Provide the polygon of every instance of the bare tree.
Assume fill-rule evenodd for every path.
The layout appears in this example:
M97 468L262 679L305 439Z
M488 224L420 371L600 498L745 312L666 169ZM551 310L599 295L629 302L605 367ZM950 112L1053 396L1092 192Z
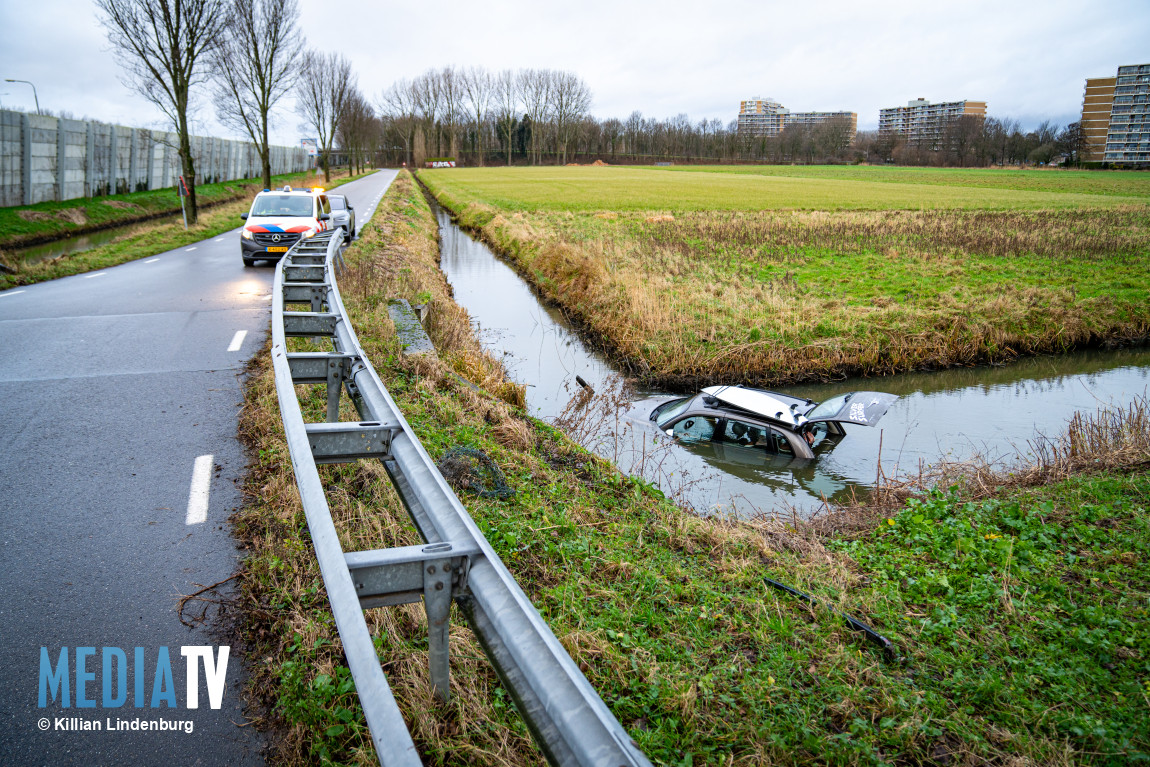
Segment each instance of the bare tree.
M416 84L402 78L382 93L378 105L379 111L390 120L391 126L400 137L404 145L404 154L409 165L414 165L413 144L418 124L417 109L419 103Z
M552 74L550 93L561 164L566 164L568 146L576 130L581 126L582 118L590 107L591 99L591 91L580 77L570 72L556 72Z
M483 139L484 127L494 91L494 82L492 76L484 69L477 67L471 67L463 73L462 81L463 89L470 113L475 118L478 164L482 167L484 154Z
M225 0L95 0L118 60L125 71L125 83L157 106L174 125L178 138L178 153L189 192L187 211L189 223L195 223L198 217L195 189L195 165L190 142L189 111L193 88L206 75L202 60L219 41L225 18Z
M461 73L456 71L453 66L446 66L438 73L440 94L442 99L441 123L448 133L448 156L456 157L458 151L457 142L458 127L463 113L464 79Z
M498 114L498 122L503 128L502 132L505 138L508 167L512 160L513 134L518 118L519 97L518 82L515 72L511 70L504 70L496 77L494 97Z
M416 79L413 85L415 97L415 104L416 112L419 117L419 123L417 128L416 143L420 150L412 152L416 163L422 163L426 156L428 138L433 132L437 133L436 125L441 111L442 97L440 79L435 71L429 71ZM437 150L439 149L437 137Z
M518 73L518 88L532 126L531 141L532 164L540 165L544 122L550 111L551 83L551 70L524 69Z
M313 51L308 51L303 54L298 91L298 110L305 120L308 127L315 130L319 145L321 161L324 170L325 182L330 182L330 155L336 131L348 98L356 87L350 64L342 54L324 54Z
M256 146L261 162L264 188L271 188L270 146L268 125L269 115L277 103L295 84L303 43L302 35L297 27L299 12L296 0L231 0L228 12L230 19L218 46L210 57L215 78L214 100L218 119L222 124L246 132Z
M368 153L379 130L379 125L373 108L356 87L351 91L346 100L337 129L337 136L341 149L347 151L350 169L354 172L361 172L366 164Z

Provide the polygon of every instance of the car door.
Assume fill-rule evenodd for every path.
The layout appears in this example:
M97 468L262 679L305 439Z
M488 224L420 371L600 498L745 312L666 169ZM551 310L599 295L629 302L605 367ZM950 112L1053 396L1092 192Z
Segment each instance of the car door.
M887 393L868 391L857 391L843 394L824 401L808 412L805 419L806 423L824 422L842 424L855 424L873 427L885 414L899 396Z

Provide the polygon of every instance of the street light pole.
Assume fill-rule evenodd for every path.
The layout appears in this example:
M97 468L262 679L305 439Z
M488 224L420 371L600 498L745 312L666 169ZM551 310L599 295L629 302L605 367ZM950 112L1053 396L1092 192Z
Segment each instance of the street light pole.
M37 115L41 114L38 100L38 96L35 85L31 81L15 79L6 79L6 82L29 84L33 89L36 106Z

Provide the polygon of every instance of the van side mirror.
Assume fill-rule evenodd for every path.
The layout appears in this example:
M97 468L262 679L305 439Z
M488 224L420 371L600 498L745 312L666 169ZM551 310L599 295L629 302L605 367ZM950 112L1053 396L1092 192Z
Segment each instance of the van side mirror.
M246 212L240 214L240 218L244 220L246 220L247 219L249 214Z
M323 221L330 220L330 214L321 212L318 217L318 220Z

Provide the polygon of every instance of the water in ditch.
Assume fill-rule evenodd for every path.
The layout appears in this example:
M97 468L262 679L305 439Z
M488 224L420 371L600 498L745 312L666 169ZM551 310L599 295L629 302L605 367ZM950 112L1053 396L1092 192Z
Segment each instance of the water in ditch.
M687 448L664 438L647 419L652 408L674 394L652 390L633 390L620 413L595 419L594 449L631 473L642 473L698 512L733 511L738 514L808 512L873 487L880 467L888 477L900 470L913 472L945 457L960 459L975 453L1004 460L1029 451L1033 439L1060 432L1074 412L1127 401L1150 388L1150 349L1142 348L1028 358L1006 366L966 368L782 388L789 393L820 401L839 393L860 389L890 392L901 396L876 428L847 427L848 435L812 462L775 461L746 449L724 450L722 445ZM587 346L557 309L543 305L528 284L510 267L453 223L446 213L437 210L441 241L441 266L453 288L456 301L468 310L482 342L503 360L514 379L527 385L528 411L545 420L555 420L577 392L576 375L601 392L618 373L604 356Z
M22 264L33 264L67 255L83 252L112 241L122 236L134 233L148 227L182 221L181 216L155 218L147 221L92 232L21 249L14 249L9 253L13 261Z

